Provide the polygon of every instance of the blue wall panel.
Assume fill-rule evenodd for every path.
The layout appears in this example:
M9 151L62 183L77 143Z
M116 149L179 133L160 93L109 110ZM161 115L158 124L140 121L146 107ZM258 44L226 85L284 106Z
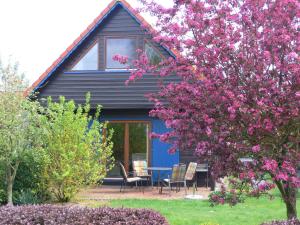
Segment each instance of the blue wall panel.
M175 164L179 164L179 152L172 154L169 153L168 150L170 148L170 144L169 144L162 142L158 139L152 139L152 166L165 167L171 167ZM153 119L152 122L152 131L155 133L161 134L167 132L168 130L165 125L164 122L158 119ZM160 177L162 178L166 178L167 176L171 174L171 171L161 171L160 173ZM157 174L155 171L153 179L156 181L157 179Z
M171 154L167 151L170 147L170 145L166 143L162 142L158 139L153 139L152 142L152 166L157 166L170 167L174 164L179 163L179 154L177 151L175 154ZM158 119L153 119L152 122L152 131L156 133L161 134L167 132L168 130L165 126L164 122Z

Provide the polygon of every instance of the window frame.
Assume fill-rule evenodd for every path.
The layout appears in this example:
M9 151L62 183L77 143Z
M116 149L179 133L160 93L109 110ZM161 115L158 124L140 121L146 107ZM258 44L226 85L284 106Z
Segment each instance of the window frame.
M99 48L100 50L99 46L100 44L98 39L95 40L91 42L93 43L87 47L89 48L83 50L85 51L75 60L73 62L69 70L69 71L73 72L88 71L99 71L100 67L99 63L100 59L100 53ZM94 45L98 45L97 48L97 69L93 70L77 70L73 69L79 62L79 61L83 59L90 50L94 47L96 46Z
M150 40L146 39L144 39L144 43L143 48L144 53L146 54L146 44L150 45L157 54L159 54L163 62L166 58L163 54L162 54L160 50L152 44Z
M135 54L136 58L137 56L136 50L138 49L138 37L136 36L131 36L133 35L125 36L127 35L122 36L118 35L119 36L105 36L104 39L104 70L107 71L111 71L120 70L125 71L123 70L128 70L128 68L121 68L123 67L117 68L108 68L107 65L107 40L110 39L131 39L135 41Z

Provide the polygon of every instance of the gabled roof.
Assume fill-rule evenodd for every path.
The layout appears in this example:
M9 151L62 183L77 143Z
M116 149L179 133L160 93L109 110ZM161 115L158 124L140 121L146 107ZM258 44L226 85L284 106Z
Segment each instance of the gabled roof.
M27 95L34 91L43 85L54 73L59 67L77 48L102 22L119 4L144 28L150 32L156 31L152 27L126 0L113 0L94 20L79 36L52 64L25 92L24 94ZM164 46L163 47L174 57L177 55L175 51L169 49Z

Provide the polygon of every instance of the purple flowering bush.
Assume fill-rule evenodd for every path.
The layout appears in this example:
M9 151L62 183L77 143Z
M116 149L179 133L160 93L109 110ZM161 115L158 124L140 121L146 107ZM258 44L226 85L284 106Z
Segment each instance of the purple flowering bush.
M289 220L277 221L273 221L260 224L262 225L300 225L300 221L297 219L291 219Z
M101 208L90 208L74 206L64 206L42 205L30 205L26 206L9 207L5 206L0 207L0 225L6 225L25 224L29 225L46 224L70 224L74 225L85 224L97 224L105 225L115 224L145 225L167 225L168 223L165 218L155 211L147 209L136 209L114 208L105 207Z
M228 204L232 206L236 205L238 203L244 202L246 197L254 197L258 198L263 195L267 196L271 199L273 199L273 195L269 191L275 187L275 185L263 179L259 181L248 179L250 178L243 177L243 179L236 178L230 177L222 183L220 190L212 192L209 196L209 200L212 206L220 204Z
M236 205L238 203L244 202L244 196L241 192L237 192L237 191L233 189L231 190L226 190L226 188L222 185L220 191L215 191L209 194L209 201L211 204L211 206L214 206L220 204L228 204L232 206Z

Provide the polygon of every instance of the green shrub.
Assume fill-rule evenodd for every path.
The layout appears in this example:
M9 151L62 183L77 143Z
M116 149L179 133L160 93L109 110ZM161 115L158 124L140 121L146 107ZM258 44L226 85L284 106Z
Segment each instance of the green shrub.
M0 182L0 205L5 204L6 202L7 196L6 198L5 182ZM5 181L5 174L4 167L0 162L0 181Z
M0 188L0 205L7 203L6 202L6 193L4 189Z
M60 97L59 102L52 102L51 98L48 99L48 104L46 113L48 120L48 132L45 149L48 155L49 165L46 171L46 177L51 191L58 201L63 202L69 201L79 190L82 185L97 183L97 182L105 177L108 164L111 158L112 151L111 134L105 137L100 131L106 129L107 123L99 123L99 118L100 108L98 108L94 117L90 116L89 94L85 107L75 105L74 101L65 101L64 97Z
M29 189L25 190L22 190L18 192L14 192L13 200L14 204L20 205L27 204L37 204L41 203L41 200L37 194L33 191Z
M18 204L28 204L26 201L23 203L22 199L31 198L37 198L33 202L43 203L49 201L51 198L50 192L48 190L48 185L45 176L45 171L48 164L48 158L43 151L43 155L41 151L39 153L31 154L27 154L23 161L20 165L18 171L16 175L14 187L14 203ZM31 203L30 200L28 203Z

